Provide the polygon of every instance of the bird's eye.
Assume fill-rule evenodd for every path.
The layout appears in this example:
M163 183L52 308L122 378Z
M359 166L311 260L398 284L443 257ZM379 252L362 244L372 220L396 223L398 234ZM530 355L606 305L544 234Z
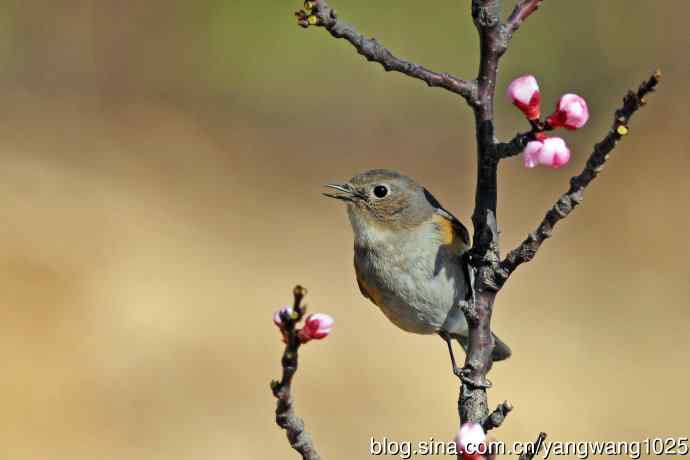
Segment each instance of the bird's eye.
M383 198L387 196L389 192L389 188L384 185L378 185L374 187L373 191L374 195L378 198Z

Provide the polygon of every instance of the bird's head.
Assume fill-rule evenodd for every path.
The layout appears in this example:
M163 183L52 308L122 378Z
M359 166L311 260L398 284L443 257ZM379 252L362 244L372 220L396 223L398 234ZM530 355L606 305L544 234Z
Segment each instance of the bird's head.
M434 210L428 199L426 190L412 179L395 171L380 169L375 169L361 173L344 183L325 185L334 191L329 193L324 193L325 196L346 202L351 223L355 232L392 231L414 228L431 218Z

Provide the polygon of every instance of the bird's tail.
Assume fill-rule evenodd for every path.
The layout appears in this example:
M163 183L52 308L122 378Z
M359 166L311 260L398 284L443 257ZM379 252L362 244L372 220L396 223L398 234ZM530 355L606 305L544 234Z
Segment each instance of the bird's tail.
M492 353L492 357L494 361L499 361L504 360L508 358L513 354L509 346L494 334L493 335L495 345Z
M492 352L492 357L493 361L501 361L509 358L513 354L509 346L494 334L492 333L494 341L494 348ZM467 353L468 345L468 336L455 336L465 352Z

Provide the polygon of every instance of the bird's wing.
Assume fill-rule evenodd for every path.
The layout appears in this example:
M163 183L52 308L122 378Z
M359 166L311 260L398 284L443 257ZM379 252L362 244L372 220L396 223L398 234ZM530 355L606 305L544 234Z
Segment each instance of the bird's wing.
M357 276L357 283L361 293L364 297L370 300L372 300L372 299L361 280L359 276Z
M459 256L461 265L463 269L466 283L469 288L467 291L467 300L471 299L474 283L474 275L469 263L470 234L466 227L451 213L445 209L431 193L424 189L425 196L433 207L435 212L433 219L437 226L441 237L442 243L449 246L453 252Z
M427 199L435 211L434 219L438 226L441 233L444 244L448 244L457 247L462 252L468 248L470 244L470 237L469 232L465 226L451 213L444 208L438 201L428 190L424 189L424 193Z
M376 305L381 306L383 301L382 295L379 289L372 283L367 283L367 282L363 273L358 265L358 256L363 259L367 250L355 245L355 250L354 265L357 283L362 295Z

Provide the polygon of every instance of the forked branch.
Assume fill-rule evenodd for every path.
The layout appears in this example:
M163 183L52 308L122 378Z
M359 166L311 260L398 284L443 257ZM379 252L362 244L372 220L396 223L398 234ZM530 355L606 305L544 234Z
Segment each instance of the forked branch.
M520 0L515 7L509 17L506 23L506 27L509 34L511 35L518 30L522 23L533 13L538 9L543 0Z
M615 113L613 125L602 141L596 144L582 172L571 179L568 191L561 196L547 213L535 231L531 233L517 248L513 249L501 263L497 271L497 277L502 285L508 278L520 265L533 259L536 253L544 241L550 237L556 224L570 214L574 208L582 202L584 191L602 170L615 146L629 131L628 123L633 114L645 104L645 96L654 91L662 75L658 71L640 85L637 91L629 91L623 100L623 105Z
M343 38L353 45L357 52L369 61L381 64L386 71L395 71L425 82L429 87L440 87L464 97L471 105L476 98L476 83L472 81L467 81L442 72L436 72L414 63L397 57L374 38L368 38L361 34L350 24L339 18L335 10L324 0L304 2L305 9L295 12L299 25L306 28L312 26L324 27L334 38Z

